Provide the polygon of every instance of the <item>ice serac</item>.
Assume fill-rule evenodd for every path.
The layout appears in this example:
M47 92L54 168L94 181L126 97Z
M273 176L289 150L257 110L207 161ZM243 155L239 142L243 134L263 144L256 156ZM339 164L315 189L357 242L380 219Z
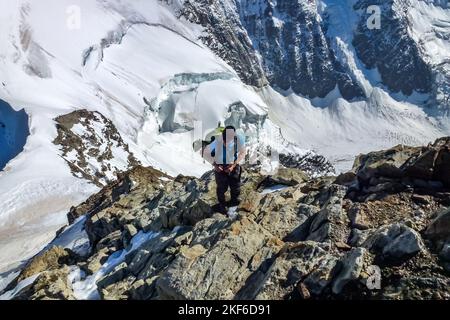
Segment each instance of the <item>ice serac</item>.
M28 116L24 110L16 111L8 104L0 99L0 172L4 168L7 163L21 152L25 145L28 134L29 136Z

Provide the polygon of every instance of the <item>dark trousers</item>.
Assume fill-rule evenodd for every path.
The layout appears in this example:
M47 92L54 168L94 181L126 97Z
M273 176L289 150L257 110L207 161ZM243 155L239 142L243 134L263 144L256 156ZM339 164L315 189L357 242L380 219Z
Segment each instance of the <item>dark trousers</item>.
M240 188L240 173L232 173L230 174L222 172L217 172L216 170L215 174L215 178L217 187L217 197L218 201L221 206L226 206L226 201L225 194L230 187L231 201L233 203L239 202ZM235 169L240 170L240 167Z

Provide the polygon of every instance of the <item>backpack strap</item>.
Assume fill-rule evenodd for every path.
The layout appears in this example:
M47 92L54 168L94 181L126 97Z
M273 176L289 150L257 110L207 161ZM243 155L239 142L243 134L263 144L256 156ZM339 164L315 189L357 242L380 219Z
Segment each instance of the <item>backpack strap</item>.
M238 140L236 135L235 134L234 141L234 161L236 162L238 158L238 148L237 144Z

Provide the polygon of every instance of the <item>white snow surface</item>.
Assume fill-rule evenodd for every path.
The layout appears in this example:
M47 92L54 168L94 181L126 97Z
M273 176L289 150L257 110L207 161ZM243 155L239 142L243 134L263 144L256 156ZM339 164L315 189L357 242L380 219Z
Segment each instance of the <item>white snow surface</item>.
M100 279L111 271L117 266L124 261L127 255L140 247L145 242L159 235L158 233L152 232L146 232L141 231L133 237L129 248L118 251L112 254L97 272L87 277L82 270L77 267L74 267L69 275L68 280L71 284L73 289L75 298L79 300L96 300L100 298L96 284Z
M91 247L87 232L85 230L86 216L82 216L77 219L69 226L64 229L49 245L49 247L57 246L69 249L77 254L81 256L87 256Z
M16 287L15 287L11 290L4 293L5 294L0 295L0 300L10 300L12 299L23 290L33 284L40 274L40 273L34 275L19 282Z
M261 191L262 196L263 195L276 192L281 191L289 187L289 186L284 185L280 184L277 184L264 189L264 190Z

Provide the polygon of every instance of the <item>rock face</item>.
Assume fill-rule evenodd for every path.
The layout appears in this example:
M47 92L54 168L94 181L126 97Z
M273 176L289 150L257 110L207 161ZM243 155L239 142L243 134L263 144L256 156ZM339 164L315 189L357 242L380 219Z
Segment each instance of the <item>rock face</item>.
M203 26L206 30L205 34L201 39L210 49L233 67L239 75L243 82L247 84L260 87L267 84L267 80L253 47L250 39L241 23L239 14L233 1L207 0L189 0L184 2L184 7L179 14L188 20Z
M180 14L191 21L199 24L206 28L206 35L201 37L204 43L233 67L245 83L260 86L270 83L273 87L283 90L292 89L295 93L304 95L311 98L324 97L337 86L345 99L351 99L358 97L363 97L364 93L357 83L338 60L327 36L327 25L323 22L315 2L280 0L273 1L263 0L242 0L238 1L230 0L223 1L216 0L210 1L202 0L200 1L186 1Z
M438 190L450 187L450 162L448 161L450 156L450 140L448 137L439 139L435 142L425 147L411 147L400 145L385 151L373 152L366 155L359 156L355 161L353 169L356 173L360 189L359 196L365 196L362 194L373 193L380 194L393 193L412 188L423 188L425 193L431 190ZM416 196L416 201L426 201L426 199L419 200Z
M365 94L360 83L340 48L342 42L348 41L345 46L354 51L360 61L369 69L377 68L383 84L392 91L410 95L415 92L432 93L437 90L433 85L437 66L431 66L417 41L411 33L410 0L381 0L373 1L361 0L355 1L353 6L335 8L336 4L332 1L248 0L186 1L180 14L189 20L205 27L206 31L202 38L203 42L233 67L245 83L261 87L268 83L273 87L282 91L289 90L310 98L324 97L337 88L345 99L363 98ZM336 28L329 19L335 9L353 11L355 19L352 33L337 37L330 28ZM380 10L380 27L373 28L368 26L374 12L367 9L376 5ZM436 38L447 36L436 31ZM444 88L444 84L437 83L437 87Z
M420 92L430 92L432 88L432 70L425 62L418 46L408 32L408 10L410 5L409 0L378 0L374 1L360 0L354 5L354 9L361 12L361 17L354 36L353 44L358 55L365 65L371 69L376 67L380 73L383 82L390 89L395 92L401 92L407 95L411 95L414 90ZM381 12L380 28L368 29L367 23L372 13L367 11L367 8L372 5L376 5L380 8Z
M350 99L363 96L363 92L354 79L345 72L345 68L338 61L326 35L327 26L324 22L314 1L301 1L279 0L274 1L262 0L255 1L240 1L240 13L242 21L255 48L261 56L265 72L272 86L285 90L292 89L295 93L310 97L324 97L337 86L345 99Z
M225 216L214 212L215 186L212 172L198 178L179 176L171 179L155 169L138 167L120 175L119 179L70 212L71 221L86 213L85 227L91 246L88 256L78 256L63 248L47 249L30 261L15 283L22 283L24 288L11 297L18 299L80 299L88 297L106 299L389 299L450 299L448 214L450 193L444 175L435 176L436 169L445 171L448 163L439 161L449 140L445 138L423 148L400 147L360 156L356 161L354 171L339 177L312 178L296 168L282 168L272 176L263 175L258 167L246 167L243 174L242 200L235 213ZM420 174L422 180L419 184L410 181ZM79 289L90 288L88 293Z
M112 122L99 113L85 110L78 110L69 114L61 116L55 119L57 125L58 135L53 144L60 146L63 158L68 164L72 172L75 176L84 178L94 183L99 186L103 186L115 180L117 173L126 171L131 168L139 164L139 162L129 150L127 145L122 139L119 133Z

